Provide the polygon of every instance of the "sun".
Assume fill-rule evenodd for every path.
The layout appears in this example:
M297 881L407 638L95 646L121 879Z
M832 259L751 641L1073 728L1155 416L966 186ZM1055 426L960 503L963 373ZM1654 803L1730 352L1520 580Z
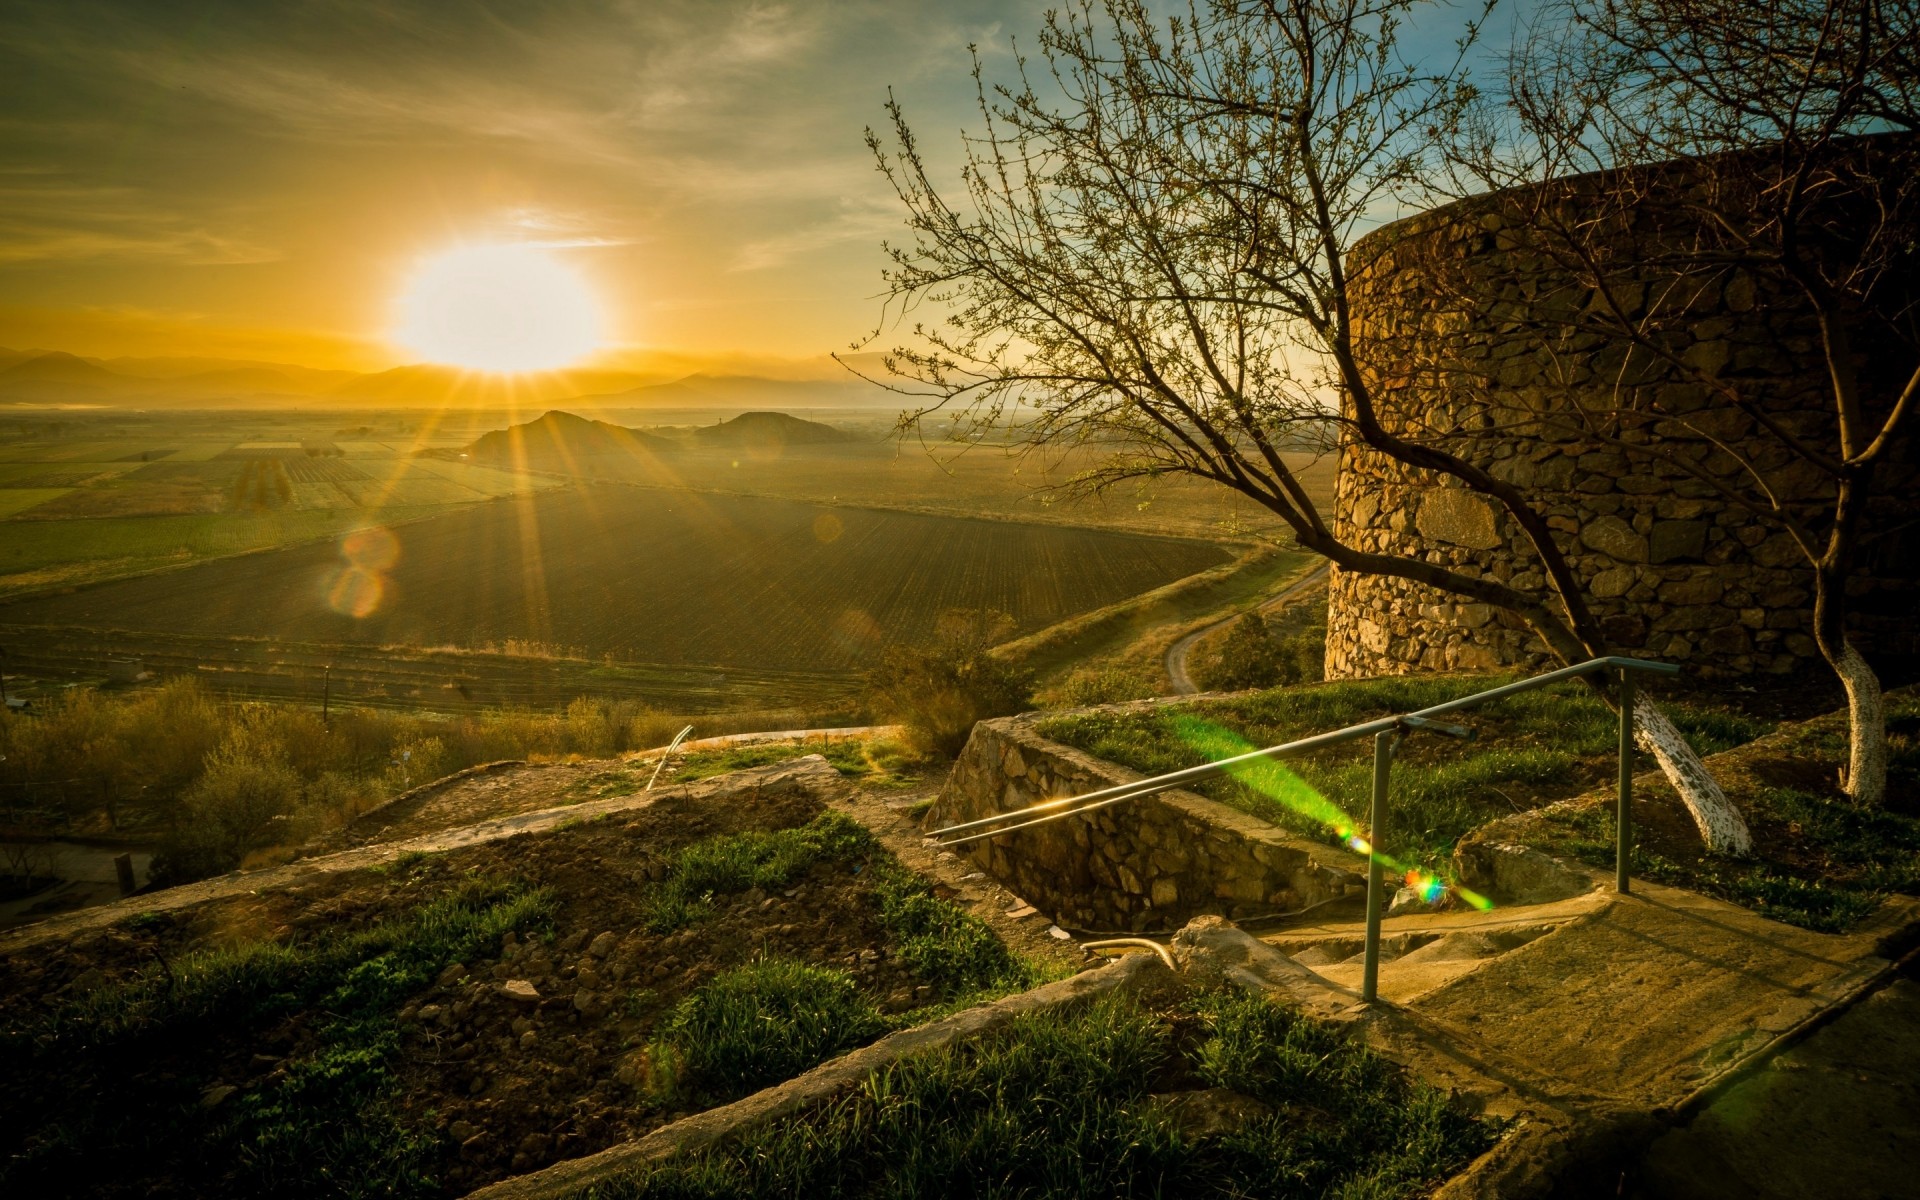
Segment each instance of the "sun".
M503 244L457 247L423 262L399 300L393 341L427 361L492 372L524 372L557 369L578 361L600 347L603 323L595 295L578 273L535 246Z

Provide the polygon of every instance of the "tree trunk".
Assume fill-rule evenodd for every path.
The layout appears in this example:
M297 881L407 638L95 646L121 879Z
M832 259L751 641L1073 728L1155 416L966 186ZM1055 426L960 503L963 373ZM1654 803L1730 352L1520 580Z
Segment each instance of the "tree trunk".
M1878 806L1884 802L1887 767L1886 722L1881 686L1876 674L1849 640L1842 639L1838 654L1830 657L1830 664L1842 682L1848 699L1850 738L1849 760L1842 783L1845 791L1857 804Z
M1652 754L1686 806L1697 827L1708 852L1743 858L1751 853L1753 839L1742 816L1709 773L1701 759L1678 730L1644 691L1635 691L1634 722L1637 745Z

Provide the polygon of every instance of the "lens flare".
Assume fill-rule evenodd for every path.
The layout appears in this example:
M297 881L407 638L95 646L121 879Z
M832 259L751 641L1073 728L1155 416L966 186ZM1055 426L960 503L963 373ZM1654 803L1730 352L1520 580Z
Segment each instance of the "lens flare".
M387 595L388 583L385 573L397 562L400 552L398 539L390 530L376 526L352 531L341 538L340 553L345 562L331 577L327 589L327 605L336 613L362 620L379 610Z
M382 577L377 573L350 566L339 571L334 578L328 592L328 604L335 612L358 619L364 619L378 610L384 597L385 587Z
M1478 911L1489 911L1495 906L1485 897L1460 885L1451 885L1433 875L1374 849L1370 839L1354 826L1348 814L1277 760L1262 759L1228 768L1228 775L1248 788L1329 829L1340 843L1382 865L1390 875L1399 875L1429 903L1450 892ZM1182 713L1173 715L1171 723L1178 738L1213 762L1242 755L1258 749L1236 733L1192 715Z

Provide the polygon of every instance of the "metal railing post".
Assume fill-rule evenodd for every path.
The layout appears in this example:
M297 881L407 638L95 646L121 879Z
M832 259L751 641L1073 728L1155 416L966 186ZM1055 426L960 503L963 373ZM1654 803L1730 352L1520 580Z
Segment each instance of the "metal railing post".
M1618 763L1616 841L1616 894L1628 895L1633 836L1632 819L1632 775L1634 681L1631 670L1623 668L1619 671Z
M1391 762L1397 731L1383 731L1376 734L1374 740L1374 763L1370 817L1368 882L1362 999L1370 1004L1376 1001L1381 917L1384 885L1382 858Z

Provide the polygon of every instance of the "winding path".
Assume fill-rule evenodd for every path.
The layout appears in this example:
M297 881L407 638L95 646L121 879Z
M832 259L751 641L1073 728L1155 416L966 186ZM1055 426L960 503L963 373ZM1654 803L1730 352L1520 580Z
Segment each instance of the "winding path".
M1236 613L1212 622L1183 636L1170 645L1164 656L1164 666L1175 694L1184 695L1196 694L1200 690L1188 674L1188 658L1192 649L1202 638L1238 619L1243 613ZM1264 612L1286 604L1325 582L1329 567L1323 563L1279 593L1258 605L1251 611Z

